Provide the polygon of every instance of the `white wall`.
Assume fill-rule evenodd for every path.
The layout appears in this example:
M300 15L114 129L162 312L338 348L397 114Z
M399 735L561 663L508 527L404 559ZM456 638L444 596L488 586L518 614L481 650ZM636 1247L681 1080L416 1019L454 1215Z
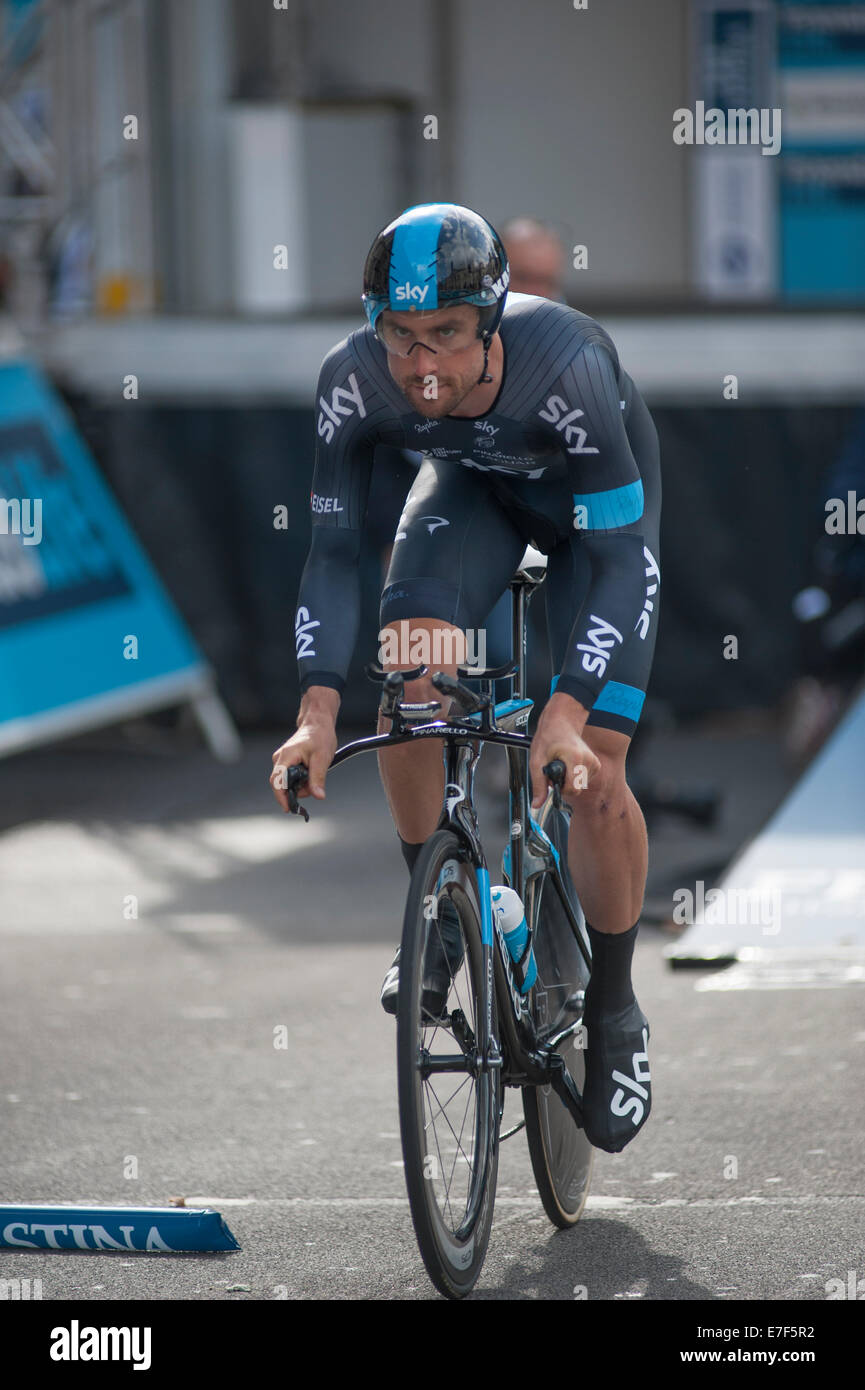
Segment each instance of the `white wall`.
M689 277L687 206L688 152L672 143L672 111L688 101L686 31L689 0L588 0L589 10L574 10L572 0L303 0L292 21L304 36L298 60L304 98L333 105L333 119L320 104L306 117L305 172L298 196L307 203L308 282L312 304L333 309L356 304L363 258L374 232L407 203L445 197L473 206L496 223L523 212L555 224L568 244L587 243L590 268L571 272L567 289L574 303L613 303L686 296ZM172 125L180 301L189 310L229 309L232 252L226 121L232 62L226 0L184 0L183 6L170 6ZM408 115L385 118L351 109L352 100L395 98L408 104ZM423 116L439 116L439 141L423 139Z
M589 0L589 9L577 12L570 0L315 0L308 57L309 79L327 90L411 95L418 103L410 155L417 201L446 196L473 206L496 223L519 213L535 214L557 225L570 246L579 241L589 246L589 270L570 272L569 289L573 296L637 298L684 294L689 277L687 223L687 155L672 142L672 111L687 101L687 0ZM439 112L441 143L449 142L453 179L446 193L441 184L440 152L422 136L422 115ZM444 79L453 85L453 110L444 106L439 67L442 43L452 65ZM352 230L351 211L341 205L347 241ZM370 176L377 174L374 155L370 160Z
M476 206L494 222L525 211L556 223L573 243L586 243L590 269L570 272L569 293L634 297L682 292L688 282L686 157L672 141L672 111L687 102L687 0L590 0L587 11L576 11L564 0L462 0L458 61L458 175L454 198Z

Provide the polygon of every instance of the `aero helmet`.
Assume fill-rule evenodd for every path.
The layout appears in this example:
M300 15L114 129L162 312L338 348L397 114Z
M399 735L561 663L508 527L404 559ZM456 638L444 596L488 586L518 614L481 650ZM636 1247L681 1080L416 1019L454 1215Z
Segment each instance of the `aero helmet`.
M362 300L369 323L374 330L381 310L435 310L457 302L476 305L480 309L477 334L484 344L484 374L490 341L501 320L510 276L504 247L493 227L474 210L452 203L429 203L411 207L386 226L375 238L365 262Z

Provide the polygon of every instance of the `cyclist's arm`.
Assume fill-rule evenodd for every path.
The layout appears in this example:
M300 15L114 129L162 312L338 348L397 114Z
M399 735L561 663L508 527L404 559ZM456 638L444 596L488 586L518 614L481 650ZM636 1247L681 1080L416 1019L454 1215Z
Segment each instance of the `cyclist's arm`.
M314 517L311 545L301 580L295 622L296 649L301 693L327 688L342 695L357 635L360 605L359 563L361 530L325 527L317 524Z
M578 401L583 414L574 418L575 427L566 442L576 532L591 562L591 580L585 600L575 619L562 667L554 684L555 692L576 699L587 716L616 667L619 652L636 625L644 604L646 587L642 524L644 505L642 480L625 431L616 372L610 352L599 342L585 345L561 375L556 391L572 410Z
M295 622L296 652L302 697L302 713L313 705L336 714L357 637L360 611L359 557L374 453L357 368L342 344L324 359L316 398L320 405L333 403L335 390L343 392L336 398L342 410L320 408L317 417L317 445L310 499L312 532L310 548L300 585Z

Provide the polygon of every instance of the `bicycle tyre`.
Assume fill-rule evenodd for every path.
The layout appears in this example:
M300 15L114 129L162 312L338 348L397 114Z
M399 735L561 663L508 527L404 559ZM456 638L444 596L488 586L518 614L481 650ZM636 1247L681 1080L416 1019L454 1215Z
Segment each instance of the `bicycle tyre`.
M558 1229L574 1227L584 1209L590 1187L594 1148L559 1096L549 1087L523 1087L523 1105L529 1151L539 1195L548 1218ZM557 892L548 874L541 874L536 881L529 897L538 980L532 991L531 1007L540 1038L577 1018L550 1019L544 985L555 979L567 978L574 992L585 990L590 971L575 941ZM555 809L550 795L537 820L559 852L563 875L573 907L578 904L567 867L568 817L560 810ZM584 1086L585 1055L569 1038L557 1047L581 1094Z
M422 1013L423 975L429 920L423 913L430 896L447 894L456 909L466 954L458 975L463 984L458 999L471 1028L479 1013L482 994L482 955L480 914L477 885L472 865L459 857L459 841L452 831L439 830L426 842L417 859L408 893L400 952L397 1021L397 1066L400 1121L405 1179L416 1238L425 1267L435 1287L449 1299L464 1298L476 1284L486 1253L492 1221L497 1172L501 1074L498 1069L465 1075L476 1090L473 1143L464 1219L455 1228L448 1225L436 1197L438 1176L425 1117L431 1079L421 1076L419 1053L432 1032L437 1054L449 1035L455 1057L461 1051L455 1035L443 1027L430 1024ZM495 995L492 1002L493 1033L496 1028ZM456 1073L441 1073L453 1082ZM441 1108L434 1086L431 1095ZM458 988L452 981L451 998ZM440 1162L445 1165L436 1141Z

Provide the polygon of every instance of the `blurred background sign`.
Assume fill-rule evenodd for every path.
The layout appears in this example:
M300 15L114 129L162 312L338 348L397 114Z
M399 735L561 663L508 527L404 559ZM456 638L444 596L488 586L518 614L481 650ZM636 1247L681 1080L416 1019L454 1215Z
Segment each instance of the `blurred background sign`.
M26 363L0 364L0 754L187 699L210 699L211 675L118 506L109 494L69 418L36 367Z
M712 298L785 302L848 302L865 299L865 4L854 0L694 0L692 94L707 110L777 112L781 120L781 151L765 156L759 145L703 144L695 150L693 240L697 288Z
M865 4L782 0L778 9L779 94L784 113L784 142L780 165L781 259L781 293L786 300L865 299Z
M776 155L764 154L761 144L703 144L702 113L724 112L724 138L735 139L728 112L773 110L774 5L768 0L697 0L694 19L694 55L692 65L692 89L697 141L695 145L693 243L697 288L714 299L763 300L774 298L777 276Z

